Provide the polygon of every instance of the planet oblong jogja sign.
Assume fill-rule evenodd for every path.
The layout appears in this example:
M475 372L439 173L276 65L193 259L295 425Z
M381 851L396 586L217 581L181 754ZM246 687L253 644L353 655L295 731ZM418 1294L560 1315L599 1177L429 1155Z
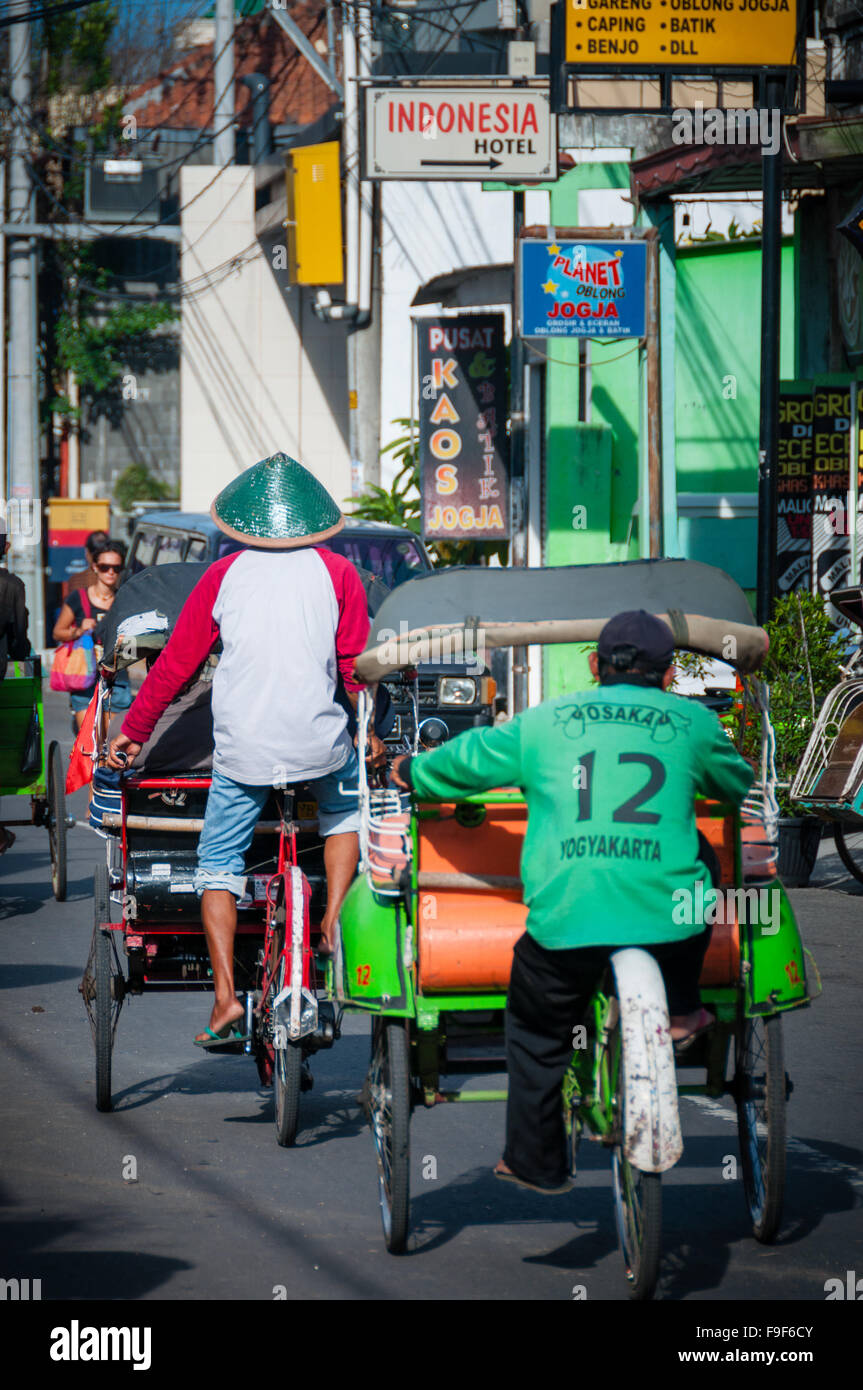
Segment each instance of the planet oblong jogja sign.
M520 334L526 338L569 337L640 338L645 335L646 244L643 240L619 241L525 239L521 242L518 274Z
M557 175L557 132L547 89L455 85L442 87L366 87L364 110L364 177L368 179L478 180L489 179L554 179Z
M421 318L416 321L418 340L420 473L423 539L437 540L505 540L509 538L509 460L507 424L506 348L504 338L504 316L499 313L481 313L442 318Z

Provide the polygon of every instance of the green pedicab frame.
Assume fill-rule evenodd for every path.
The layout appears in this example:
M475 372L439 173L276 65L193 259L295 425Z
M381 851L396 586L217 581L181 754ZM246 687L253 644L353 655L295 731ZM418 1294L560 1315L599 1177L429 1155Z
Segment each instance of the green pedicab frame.
M41 661L38 656L23 660L9 660L5 677L0 683L0 796L30 797L31 813L28 818L4 819L5 826L34 825L47 828L50 848L52 888L57 901L65 901L67 886L66 830L75 823L66 815L65 792L65 769L59 743L52 740L46 751ZM22 762L34 728L34 722L38 725L38 770L30 774L22 771Z
M371 875L368 858L369 804L375 793L361 785L362 870L342 906L338 948L328 976L329 987L340 1006L369 1014L372 1019L372 1059L362 1095L377 1146L384 1239L392 1254L406 1250L409 1221L409 1114L414 1105L505 1100L506 1090L458 1090L441 1088L447 1033L452 1015L502 1017L507 995L498 991L428 995L417 991L415 961L419 829L422 819L438 812L399 797L399 809L410 807L410 864L397 885L385 886ZM808 1005L821 989L808 990L805 950L788 896L777 877L743 880L739 813L715 804L709 814L735 817L735 887L755 891L768 886L781 892L779 927L769 935L750 920L749 898L739 899L740 972L736 984L702 988L702 999L717 1015L717 1026L700 1040L681 1065L706 1067L704 1083L678 1085L678 1095L732 1096L736 1104L745 1194L755 1238L773 1241L780 1225L785 1171L785 1104L792 1087L783 1066L782 1013ZM622 570L633 591L655 600L647 606L672 624L677 647L717 656L726 654L729 634L737 641L737 670L755 670L766 649L766 636L755 625L744 596L732 607L734 581L711 567L678 560L564 568L553 573L560 602L584 611L584 586L566 587L564 578ZM434 581L456 578L463 613L465 581L477 571L455 570L409 582L380 609L376 626L393 634L416 586L422 585L423 628L417 624L385 650L374 640L357 663L357 675L368 682L395 669L410 669L425 641L434 636L460 637L474 651L480 630L491 647L596 640L606 619L622 607L611 584L601 619L559 618L547 592L531 618L468 617L438 625L428 622ZM612 1133L616 1123L611 1085L594 1094L601 1057L575 1053L564 1083L564 1103L576 1096L593 1106L588 1125L599 1135ZM762 701L762 803L750 809L750 823L770 821L772 740L768 711ZM699 613L686 613L657 601L670 589L663 570L672 570L670 591L701 580ZM521 792L497 791L464 798L464 808L523 803ZM730 621L705 597L704 572L721 579L719 601L734 613ZM596 1038L612 1004L600 993L593 1000ZM364 695L360 705L361 733L369 708ZM531 571L521 571L521 583L530 582ZM632 1296L650 1297L652 1286ZM767 857L775 866L777 845ZM505 574L512 595L512 571Z

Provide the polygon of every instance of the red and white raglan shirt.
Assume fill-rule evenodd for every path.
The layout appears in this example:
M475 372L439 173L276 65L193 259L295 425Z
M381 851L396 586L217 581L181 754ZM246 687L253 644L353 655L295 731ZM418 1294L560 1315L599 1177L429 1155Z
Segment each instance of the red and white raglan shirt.
M344 709L334 701L339 673L349 693L361 688L352 675L355 659L365 646L369 630L366 596L357 571L347 559L321 546L282 551L242 550L211 564L186 601L171 637L146 678L121 728L132 742L144 744L163 713L221 638L223 651L213 678L214 770L236 782L271 786L279 777L289 781L312 780L342 768L352 748Z

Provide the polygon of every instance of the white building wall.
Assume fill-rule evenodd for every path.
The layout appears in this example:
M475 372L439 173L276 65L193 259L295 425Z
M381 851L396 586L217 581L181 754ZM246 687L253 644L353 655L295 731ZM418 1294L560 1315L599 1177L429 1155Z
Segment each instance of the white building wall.
M181 505L187 510L208 510L214 495L240 472L279 449L304 462L340 504L350 493L344 331L313 318L305 291L287 286L285 271L274 271L272 260L255 236L254 173L251 167L231 166L224 169L185 165L181 171L180 199L182 208Z
M396 181L382 183L382 332L381 443L385 445L403 432L391 421L412 416L416 391L411 312L411 302L419 287L433 277L461 267L511 262L513 247L512 195L504 192L484 192L479 183ZM382 460L382 482L386 486L394 471L388 455ZM540 194L546 211L543 220L547 220L548 194ZM435 313L433 306L418 312Z

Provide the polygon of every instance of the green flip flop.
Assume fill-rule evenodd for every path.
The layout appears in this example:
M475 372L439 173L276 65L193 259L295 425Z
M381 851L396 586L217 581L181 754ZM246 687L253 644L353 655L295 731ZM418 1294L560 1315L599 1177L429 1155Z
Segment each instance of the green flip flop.
M209 1036L209 1040L195 1039L193 1044L206 1050L211 1050L229 1044L243 1043L248 1040L248 1035L244 1034L238 1026L239 1020L235 1020L223 1029L217 1032L208 1027L204 1030Z

